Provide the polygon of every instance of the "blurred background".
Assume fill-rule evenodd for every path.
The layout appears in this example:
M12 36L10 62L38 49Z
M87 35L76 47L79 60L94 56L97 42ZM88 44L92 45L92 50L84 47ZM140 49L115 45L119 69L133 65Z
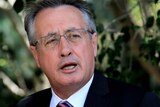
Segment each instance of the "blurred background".
M96 22L97 29L99 38L98 42L98 55L96 60L96 64L97 70L104 74L105 76L127 82L128 83L139 86L150 91L154 92L160 97L160 0L86 0L93 11ZM0 0L0 107L7 107L12 104L13 104L23 97L32 93L43 89L49 87L49 83L43 73L37 67L29 48L29 45L27 39L26 32L24 31L23 22L24 13L23 12L25 4L26 4L32 1L39 1L37 0Z

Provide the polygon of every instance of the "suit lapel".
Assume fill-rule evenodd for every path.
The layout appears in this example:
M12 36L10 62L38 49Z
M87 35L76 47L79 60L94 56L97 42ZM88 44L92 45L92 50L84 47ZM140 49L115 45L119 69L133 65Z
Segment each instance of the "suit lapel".
M109 92L108 86L107 79L101 75L97 73L95 73L93 81L90 88L85 102L84 107L103 107L105 104L105 106L109 104L108 95L107 95ZM49 105L51 100L52 92L51 94L51 89L48 89L46 90L36 98L36 100L37 98L36 103L34 107L49 107Z
M52 93L51 92L51 88L45 90L37 96L35 96L37 97L33 99L37 100L35 102L35 106L33 107L49 107L51 99Z
M108 85L107 80L107 79L101 75L97 73L95 73L93 81L90 88L85 102L84 107L103 107L105 105L109 105L106 103L109 103L108 97L109 98L107 95L107 93L109 93Z

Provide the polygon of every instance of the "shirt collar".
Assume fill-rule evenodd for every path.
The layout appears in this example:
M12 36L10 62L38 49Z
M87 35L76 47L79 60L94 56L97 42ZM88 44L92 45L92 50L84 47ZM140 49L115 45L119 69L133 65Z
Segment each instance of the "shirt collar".
M88 93L90 87L93 80L94 74L89 81L79 90L72 95L67 99L66 100L75 107L83 107ZM64 101L62 99L57 96L53 90L52 88L52 96L50 104L50 107L56 107L56 106L60 101Z

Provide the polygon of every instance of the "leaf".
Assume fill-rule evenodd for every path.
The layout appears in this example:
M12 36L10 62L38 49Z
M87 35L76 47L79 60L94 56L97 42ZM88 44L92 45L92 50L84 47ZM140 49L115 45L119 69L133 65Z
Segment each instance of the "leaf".
M106 35L102 35L101 40L100 38L101 44L104 44L106 40Z
M2 45L3 41L3 32L0 32L0 47Z
M160 18L159 16L156 20L156 24L159 29L160 29Z
M159 0L154 0L154 3L157 4Z
M100 34L101 33L104 31L104 27L103 24L97 24L97 30Z
M23 7L24 9L24 4L22 0L16 0L16 1L13 7L18 14L20 11L22 11Z
M107 53L105 48L102 48L100 55L99 54L98 59L102 64L102 61L104 57L106 54Z
M124 26L121 30L121 31L123 34L123 38L125 42L128 42L130 39L130 30L129 26Z
M30 2L35 1L37 0L26 0L26 2Z
M108 55L109 56L108 63L112 63L112 62L116 56L116 54L115 50L114 50L110 48L109 47L106 51L106 52Z
M160 10L158 10L157 15L159 18L160 16Z
M154 16L151 16L147 18L146 27L147 28L151 28L153 26L154 22Z

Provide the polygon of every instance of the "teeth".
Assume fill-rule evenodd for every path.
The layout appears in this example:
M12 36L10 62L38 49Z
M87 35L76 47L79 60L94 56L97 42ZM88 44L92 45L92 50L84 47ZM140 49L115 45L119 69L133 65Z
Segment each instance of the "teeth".
M75 66L76 65L72 65L70 66L66 66L62 69L66 70L69 70L74 68Z

